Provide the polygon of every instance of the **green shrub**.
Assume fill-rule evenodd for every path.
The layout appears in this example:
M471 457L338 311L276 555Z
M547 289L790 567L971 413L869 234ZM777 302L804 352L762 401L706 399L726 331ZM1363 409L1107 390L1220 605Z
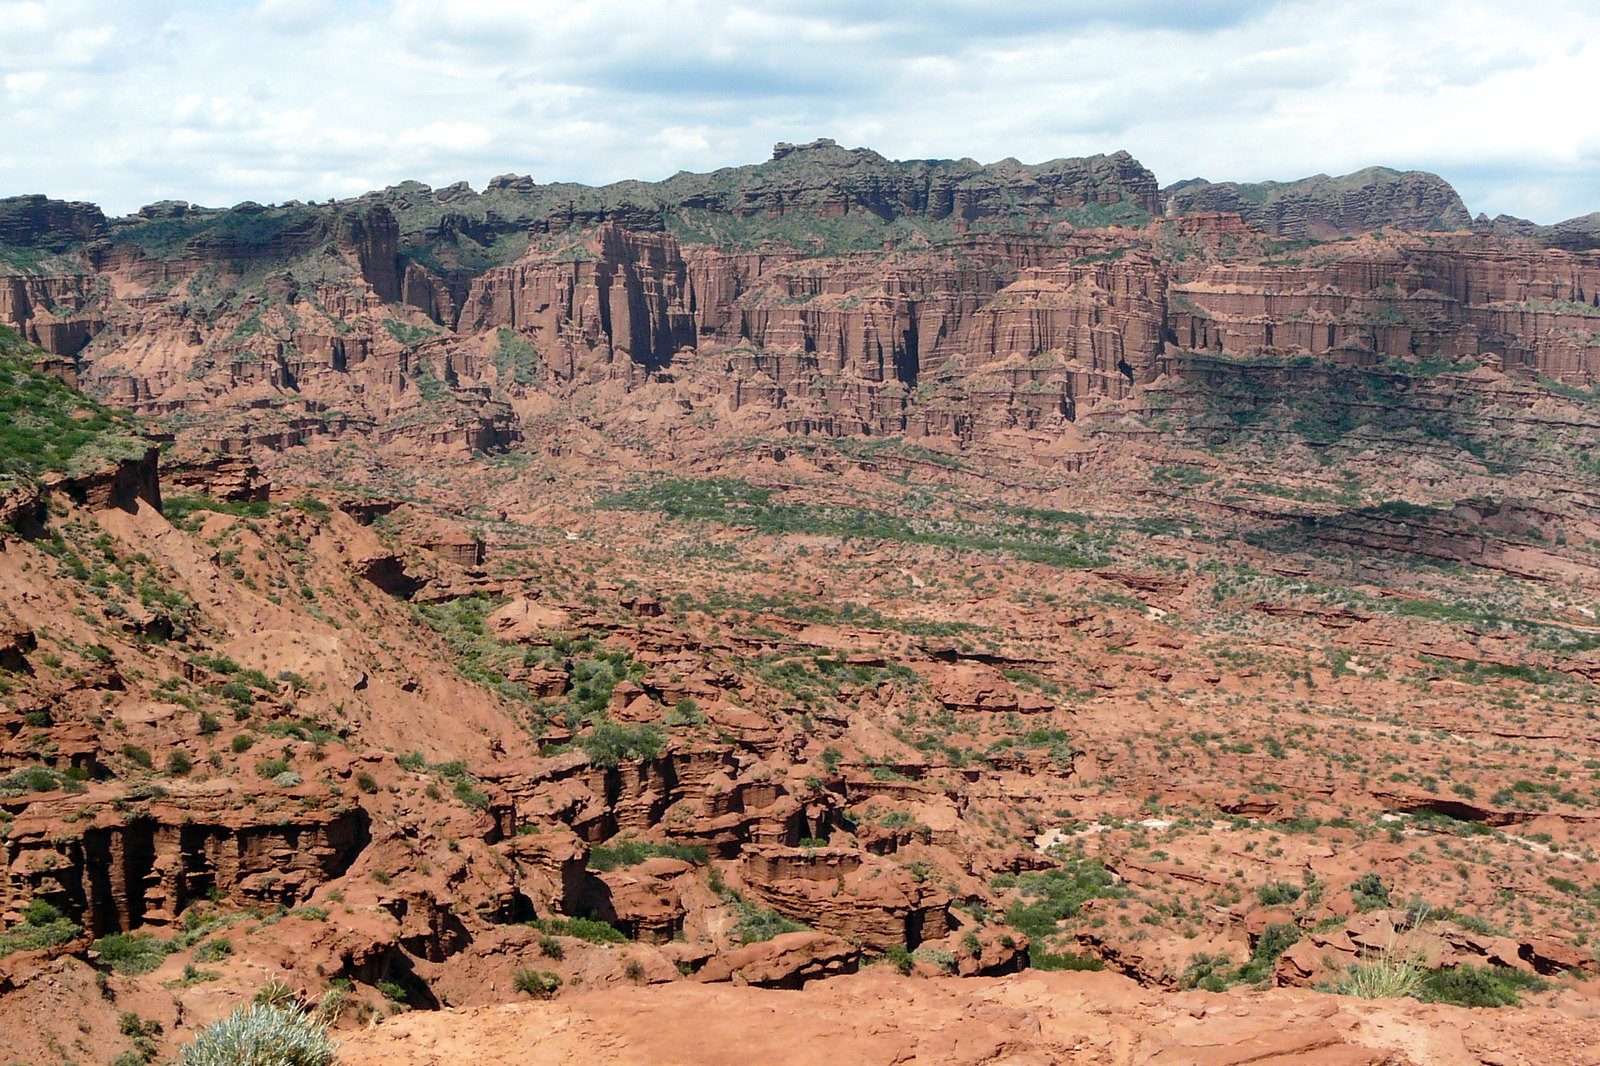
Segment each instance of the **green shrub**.
M46 792L61 789L69 791L81 791L83 787L68 774L41 764L21 767L0 778L0 793Z
M570 919L544 919L531 923L542 932L552 936L568 936L595 944L624 943L628 941L627 936L613 926L601 921L585 918L574 918Z
M1071 952L1054 953L1029 946L1029 964L1032 968L1044 971L1100 971L1104 969L1104 962L1100 959Z
M1301 894L1301 889L1287 882L1277 881L1260 886L1257 891L1258 898L1263 905L1271 907L1292 903L1298 900Z
M576 659L569 668L569 680L568 703L579 718L597 719L607 710L615 686L625 679L637 679L643 676L643 669L623 650L601 652L591 657Z
M579 738L577 742L588 755L592 765L604 768L611 768L628 759L649 759L657 757L664 748L664 740L659 730L649 724L627 725L602 720L590 733Z
M597 845L591 851L588 863L590 869L602 872L637 864L654 857L668 857L700 865L707 861L708 853L706 846L626 840L616 840L604 845Z
M598 505L608 509L661 512L673 518L708 520L774 534L800 533L922 544L964 551L1005 552L1025 560L1075 568L1091 568L1110 559L1111 535L1064 528L1057 519L1063 512L1017 510L990 520L965 515L933 522L876 509L775 501L773 491L730 478L708 479L668 479L603 498Z
M193 769L193 759L181 750L175 750L169 755L166 766L166 772L172 776L185 776Z
M14 329L0 324L0 476L30 478L48 471L76 472L108 461L141 457L151 445L137 435L133 421L102 406L49 375L34 368L34 361L47 353L25 341Z
M673 709L668 714L664 722L670 727L691 727L705 724L707 720L706 715L700 709L696 700L690 697L684 697L678 701Z
M124 975L137 975L147 973L157 968L172 949L168 942L159 940L150 932L111 934L94 942L93 949L99 956L100 963Z
M250 501L246 502L220 501L199 495L164 495L162 510L167 519L174 524L181 524L197 512L214 512L249 518L263 518L270 513L272 505L265 501Z
M1471 1007L1520 1006L1520 993L1526 991L1541 991L1548 987L1548 983L1535 975L1505 967L1480 967L1469 963L1452 968L1433 968L1423 972L1419 997L1429 1001Z
M332 514L332 508L324 502L308 495L304 495L293 501L292 506L310 516L320 520L325 520Z
M1193 956L1179 981L1182 988L1197 988L1219 992L1240 983L1259 984L1271 979L1278 957L1301 938L1299 927L1289 923L1274 923L1266 928L1257 940L1249 960L1241 966L1235 967L1227 956L1222 954L1209 955L1202 953Z
M491 798L488 793L475 787L474 780L469 776L463 776L454 780L453 791L456 798L468 806L478 809L487 809L490 803Z
M194 953L194 962L200 963L216 962L233 955L233 947L230 940L224 939L216 939L201 944Z
M191 1043L184 1045L180 1052L181 1066L332 1066L336 1048L323 1026L298 1009L287 1009L260 1004L236 1009L232 1014L201 1031Z
M737 912L738 918L731 931L743 944L763 942L785 933L803 931L807 927L776 912L749 903L737 892L727 887L718 891L723 900Z
M55 911L46 901L34 900L25 910L25 921L0 933L0 959L14 952L44 950L65 944L79 936L82 931L80 926L59 915L53 919L36 921L35 918L44 919L47 913L43 908Z
M1359 911L1363 912L1390 907L1391 903L1389 890L1377 873L1367 872L1351 885L1350 891L1352 899Z
M273 779L291 771L291 765L284 759L267 759L259 762L255 768L257 775L265 779Z
M145 769L153 768L153 757L147 749L133 744L124 744L121 749L121 754L131 762Z
M35 898L25 905L22 912L24 920L28 925L38 927L47 926L64 919L64 915L54 905L42 898Z
M1097 861L1076 859L1061 869L1021 875L1018 882L1022 898L1012 904L1007 913L1007 923L1032 939L1042 940L1054 932L1059 921L1076 915L1084 902L1094 898L1122 896L1126 891L1115 883L1112 875Z
M539 998L548 998L554 995L563 983L560 976L550 971L527 969L518 969L513 975L513 986L518 991Z

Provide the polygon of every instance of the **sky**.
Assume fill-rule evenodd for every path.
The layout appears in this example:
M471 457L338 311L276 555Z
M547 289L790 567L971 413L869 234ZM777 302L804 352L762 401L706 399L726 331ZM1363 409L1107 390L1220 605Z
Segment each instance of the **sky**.
M764 161L775 143L828 137L898 158L1046 159L1128 149L1166 184L1189 177L1249 181L1344 173L1374 164L1438 171L1457 187L1472 212L1507 213L1549 223L1600 209L1600 2L1591 0L622 0L0 0L0 196L35 192L98 203L115 215L164 198L213 205L345 197L413 178L437 186L465 179L478 189L497 173L598 183Z

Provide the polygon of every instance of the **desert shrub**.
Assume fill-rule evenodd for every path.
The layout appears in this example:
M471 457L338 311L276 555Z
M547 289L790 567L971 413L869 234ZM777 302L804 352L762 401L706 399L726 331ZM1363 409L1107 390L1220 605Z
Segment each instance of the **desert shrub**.
M120 1062L132 1056L132 1060L141 1063L146 1063L154 1060L159 1050L155 1039L164 1031L160 1021L142 1019L136 1012L124 1011L119 1016L119 1032L133 1041L134 1051L119 1058Z
M198 512L214 512L249 518L262 518L270 514L272 505L265 501L220 501L202 496L164 495L162 510L167 519L175 524L180 524Z
M767 941L785 933L804 931L807 927L784 916L778 912L761 908L746 901L737 892L726 888L721 894L723 898L738 913L738 919L730 932L742 943L747 944Z
M419 605L413 608L418 619L441 635L454 655L454 666L462 676L497 692L508 699L523 703L532 701L526 685L508 679L507 672L524 660L521 652L499 641L490 633L486 624L486 616L506 601L477 594L440 603Z
M609 704L614 688L624 679L637 679L643 676L643 670L624 650L603 651L594 656L578 659L569 666L570 685L567 697L569 705L581 717L596 718L603 714Z
M184 1066L332 1066L336 1048L323 1026L297 1009L287 1009L261 1004L252 1004L207 1027L180 1050L180 1063Z
M665 721L668 726L675 727L688 727L706 724L706 715L700 709L696 700L690 697L682 697L666 717Z
M404 986L397 982L390 980L381 980L376 983L377 990L393 1003L403 1005L408 1002L408 994Z
M346 989L336 986L328 989L324 994L315 1013L315 1019L325 1025L335 1024L341 1017L346 1007L348 1000L348 995Z
M905 975L910 973L914 964L914 960L910 951L902 945L894 944L887 949L883 956L884 960L895 967L901 974Z
M82 791L83 785L71 771L65 772L44 765L31 765L18 768L0 779L0 794L20 795L29 792L44 792L59 789L70 791Z
M578 738L578 743L588 755L594 765L605 768L615 767L624 759L647 759L657 757L663 749L664 741L659 730L649 724L627 725L602 720L590 733Z
M1064 528L1059 520L1066 512L1018 510L986 521L976 516L930 523L882 510L774 500L774 491L731 478L708 479L668 479L605 497L598 503L603 508L633 511L659 511L673 518L710 520L776 534L803 533L930 545L962 551L1005 552L1025 560L1086 569L1104 563L1112 542L1107 534Z
M193 769L193 759L181 750L174 750L168 757L166 765L166 772L172 776L185 776Z
M570 919L544 919L533 923L540 931L551 936L568 936L598 944L627 942L627 936L613 926L601 921L585 918L574 918Z
M259 762L256 767L257 776L267 779L273 779L291 770L289 763L282 759L267 759Z
M7 326L0 326L0 476L30 478L51 469L72 472L113 459L131 459L143 455L150 443L136 435L136 425L125 416L113 412L33 366L34 357L45 354Z
M1104 962L1100 959L1071 952L1054 953L1029 946L1029 964L1032 968L1045 971L1099 971L1104 969Z
M1389 890L1377 873L1367 872L1351 885L1350 891L1352 899L1359 911L1364 912L1388 907L1391 903Z
M67 918L54 906L45 900L35 898L23 908L23 922L0 933L0 959L16 951L42 950L66 943L81 934L81 928Z
M1423 989L1423 972L1412 960L1390 953L1386 953L1368 961L1348 967L1334 984L1334 992L1368 999L1416 997Z
M54 905L41 898L35 898L25 905L22 911L23 918L26 924L37 927L49 925L61 920L65 917Z
M1179 987L1186 989L1198 988L1215 992L1224 991L1236 981L1232 960L1222 954L1196 953L1190 960L1179 980Z
M308 495L304 495L294 500L291 506L314 518L325 520L332 514L330 506L324 502Z
M489 806L491 799L488 793L476 787L473 779L469 776L462 776L455 779L452 787L455 797L468 806L478 809L485 809Z
M513 986L518 991L539 998L548 998L554 995L563 983L562 979L558 974L548 971L529 969L518 969L513 975Z
M196 963L205 963L219 961L233 954L233 947L230 941L226 939L216 939L201 944L194 953L194 959Z
M1434 968L1422 972L1419 997L1429 1001L1472 1007L1520 1006L1520 992L1539 991L1548 987L1547 982L1532 974L1504 967L1486 967L1464 964L1453 968Z
M1289 923L1275 923L1268 926L1257 939L1250 961L1240 970L1238 976L1241 981L1253 983L1270 978L1280 956L1300 939L1301 933L1298 927Z
M1258 898L1264 906L1279 906L1295 902L1301 896L1301 889L1287 882L1277 881L1260 886L1257 891Z
M1125 890L1114 883L1112 874L1099 863L1091 860L1072 861L1061 869L1022 875L1017 881L1022 897L1008 909L1007 918L1010 925L1033 939L1042 939L1054 932L1059 921L1076 915L1084 902L1093 898L1122 896Z
M608 844L595 846L591 851L588 863L589 868L598 871L607 871L637 864L654 857L672 858L696 864L707 862L708 854L705 846L674 843L662 843L631 840L617 840Z
M101 964L119 973L127 975L140 975L156 969L171 950L171 945L149 933L115 933L94 941L93 950L98 954Z
M1193 956L1180 979L1180 987L1220 992L1237 984L1258 984L1271 978L1277 960L1286 950L1300 939L1301 933L1297 926L1289 923L1276 923L1267 927L1256 940L1250 959L1237 968L1226 955L1201 953Z

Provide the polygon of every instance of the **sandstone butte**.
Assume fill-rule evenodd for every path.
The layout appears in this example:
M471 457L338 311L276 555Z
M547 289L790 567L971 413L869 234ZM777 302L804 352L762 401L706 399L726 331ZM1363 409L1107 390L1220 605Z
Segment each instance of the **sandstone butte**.
M753 166L596 189L503 176L482 191L406 184L344 202L207 209L169 201L124 218L38 196L0 201L0 1020L7 1062L166 1062L210 1024L255 998L317 1012L347 1063L1592 1063L1600 1060L1600 241L1592 224L1474 218L1439 177L1379 169L1262 187L1192 181L1166 187L1126 153L1045 164L901 161L819 140Z

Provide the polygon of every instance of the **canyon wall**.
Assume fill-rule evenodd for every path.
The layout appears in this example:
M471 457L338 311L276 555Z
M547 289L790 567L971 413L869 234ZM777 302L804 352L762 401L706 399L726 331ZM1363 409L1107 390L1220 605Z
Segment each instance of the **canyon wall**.
M226 452L364 435L422 450L487 450L514 444L541 397L626 396L667 384L684 414L708 409L785 432L977 438L1018 430L1060 440L1086 411L1125 400L1197 351L1236 357L1303 355L1345 364L1474 362L1583 389L1600 382L1600 252L1559 249L1532 237L1420 231L1468 223L1456 193L1434 176L1374 169L1346 177L1256 187L1188 182L1165 190L1167 217L1129 216L1128 225L1076 224L1057 213L1072 207L1158 209L1154 178L1126 153L1032 166L945 161L896 162L828 142L779 146L768 164L597 190L499 178L483 193L408 185L344 204L202 209L170 202L109 223L76 205L25 198L0 211L1 237L74 250L29 269L0 267L0 321L73 364L90 393L175 425ZM711 239L672 231L678 210L726 221L799 219L785 240ZM956 226L938 231L841 231L828 227L852 216L887 225L918 219Z

